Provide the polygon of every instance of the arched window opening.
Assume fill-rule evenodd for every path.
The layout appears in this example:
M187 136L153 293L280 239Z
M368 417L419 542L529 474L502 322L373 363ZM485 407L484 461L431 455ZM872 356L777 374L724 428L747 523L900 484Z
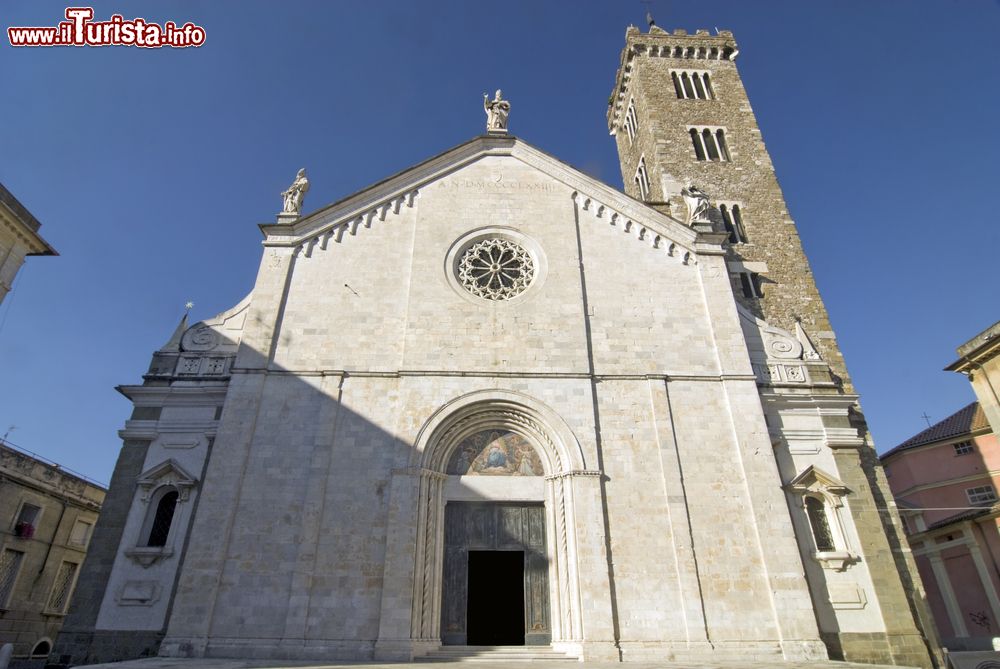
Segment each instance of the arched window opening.
M721 159L725 161L730 161L730 156L723 130L720 129L716 131L716 137L718 141L718 145Z
M701 75L695 72L692 76L697 99L709 99L704 89Z
M145 545L151 547L160 547L165 546L169 533L179 495L176 490L172 490L161 496L155 512L147 540Z
M683 99L685 97L677 72L672 72L671 74L673 83L675 88L676 94L679 99Z
M805 499L805 505L816 547L819 552L826 552L835 550L835 546L826 511L826 506L823 501L815 497L807 496Z
M690 98L695 98L696 96L689 76L686 72L681 74L681 78L683 86L685 93L685 97Z
M692 139L697 160L702 161L706 160L705 150L701 140L701 138L697 129L691 129L689 133Z
M702 76L705 90L707 95L707 99L714 99L715 95L711 83L710 78L708 73L704 73Z
M711 130L707 129L703 129L702 135L707 152L708 159L712 161L719 161L720 156L713 137Z
M47 640L43 639L36 643L31 652L31 658L43 658L48 656L51 651L51 643Z

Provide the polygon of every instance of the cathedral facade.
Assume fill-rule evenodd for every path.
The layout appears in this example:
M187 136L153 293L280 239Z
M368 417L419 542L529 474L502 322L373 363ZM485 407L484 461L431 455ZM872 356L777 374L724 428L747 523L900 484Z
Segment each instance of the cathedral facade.
M586 660L840 659L930 667L921 591L839 351L735 67L736 45L730 33L669 34L655 27L647 34L630 27L607 115L618 145L627 192L604 185L508 133L508 101L487 98L488 132L327 207L303 215L300 206L309 181L301 171L275 224L267 226L257 281L245 300L211 320L181 326L154 356L141 384L119 388L135 405L101 519L55 654L76 663L143 656L406 660L468 646L522 645Z

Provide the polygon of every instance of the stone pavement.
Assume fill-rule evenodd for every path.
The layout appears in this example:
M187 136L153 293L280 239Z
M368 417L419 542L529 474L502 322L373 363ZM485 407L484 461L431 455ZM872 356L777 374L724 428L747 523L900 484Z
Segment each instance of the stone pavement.
M547 660L542 662L528 660L495 662L485 661L467 662L475 665L476 669L536 669L540 665L554 669L580 669L582 664L588 669L906 669L905 667L829 661L797 662L756 661L746 662L641 662L627 663L556 661ZM363 662L344 662L324 663L308 662L194 658L148 658L115 663L88 665L87 669L282 669L286 668L337 669L342 667L360 669L454 669L456 662L385 663Z

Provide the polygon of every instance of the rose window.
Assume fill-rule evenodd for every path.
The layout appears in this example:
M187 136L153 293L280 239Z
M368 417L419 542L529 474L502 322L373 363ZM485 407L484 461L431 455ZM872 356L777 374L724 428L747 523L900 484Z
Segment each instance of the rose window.
M463 286L474 295L491 300L505 300L515 297L526 289L534 278L535 268L530 254L521 246L507 239L491 238L476 243L469 247L461 257L458 266L458 277Z

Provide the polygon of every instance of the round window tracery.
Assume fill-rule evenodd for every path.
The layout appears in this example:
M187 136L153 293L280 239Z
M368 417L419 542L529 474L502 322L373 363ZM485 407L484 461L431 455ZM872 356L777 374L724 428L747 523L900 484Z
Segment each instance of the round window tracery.
M511 240L494 237L474 243L461 256L458 266L458 277L463 287L474 295L488 300L508 300L522 293L531 283L535 275L534 262L526 249Z

